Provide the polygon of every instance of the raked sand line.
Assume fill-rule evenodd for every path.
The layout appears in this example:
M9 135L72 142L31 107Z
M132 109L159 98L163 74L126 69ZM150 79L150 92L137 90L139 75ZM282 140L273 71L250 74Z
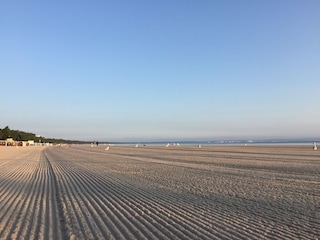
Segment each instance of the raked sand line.
M67 148L62 147L42 148L10 149L7 155L0 158L0 239L20 238L35 239L271 239L319 239L320 212L319 207L320 197L319 182L320 166L317 153L304 147L267 147L247 148L243 147L227 148L199 148L190 147L170 148L148 147L144 148L112 147L107 151L99 147L93 148L75 146Z
M243 217L233 213L234 209L233 205L229 205L226 203L224 203L223 207L227 208L222 211L215 211L214 207L213 209L208 209L207 216L202 216L203 220L207 219L209 222L220 214L221 216L220 221L212 222L211 226L217 225L214 231L212 229L210 234L217 236L219 230L221 232L220 237L228 238L231 236L254 237L252 236L261 237L266 235L264 234L274 234L271 232L277 232L277 230L273 228L277 227L273 223L272 225L272 220L278 219L274 216L268 218L268 213L266 217L261 216L261 223L250 222L251 226L247 226L245 221L241 222ZM171 228L171 235L173 231L174 233L180 235L179 231L173 230L172 229L171 225L176 226L177 229L179 229L179 224L182 222L181 219L177 219L173 222L170 221L170 217L175 216L176 213L170 209L172 205L168 206L162 205L159 209L161 213L162 218L158 219L152 216L150 218L150 223L156 219L159 221L157 223L161 222L162 219L164 224L168 225L163 228L167 230ZM157 198L153 197L154 198L147 197L148 201L143 202L145 206L151 201L153 205L153 209L156 209L156 204L159 199L163 198L165 203L169 202L170 203L176 201L177 198L171 198L172 193L169 192L165 194L163 196L157 194ZM71 153L70 158L72 159L72 163L76 165L70 169L77 169L81 172L83 171L79 170L85 165L82 158L94 158L94 162L95 161L99 163L99 158L93 157L91 151L90 157L82 154L81 158L79 155L77 161ZM133 191L140 197L131 197L135 203L130 205L138 206L141 196L148 196L152 193L149 191L141 191L141 188L140 191ZM93 172L95 173L87 173L90 175L94 174L94 176L100 176L106 174L100 169L96 169L92 166L83 170L84 171ZM288 230L289 232L282 230L277 233L284 237L291 237L295 236L295 233L291 233L292 230ZM246 203L237 202L239 209L235 208L241 213L247 207ZM117 179L110 178L112 179L102 179L97 181L103 185L105 185L102 183L111 182ZM272 214L272 209L267 208L263 205L259 207L261 211L266 211L266 213L270 212L270 210ZM197 233L203 231L203 226L199 228L200 231L189 223L183 227L191 225L191 229L197 229ZM123 193L128 194L127 191L123 191L127 183L123 185L119 188ZM190 214L190 218L197 216L197 211L192 210L194 211ZM111 161L113 157L105 159L105 158L100 158L101 164L110 158ZM122 204L116 207L120 209L130 204ZM181 214L183 219L187 219L189 215L185 214ZM111 192L114 195L121 195L121 193L116 193L114 189ZM181 205L187 205L188 200L181 202ZM211 210L213 214L211 218L208 217ZM177 212L181 213L183 209L180 205L180 209ZM77 163L81 163L81 167L80 166L76 167ZM245 229L243 232L239 231L239 227L241 229ZM266 222L271 222L268 224L263 222L266 218ZM134 185L129 187L134 190ZM299 236L305 236L302 232ZM116 183L121 184L121 180ZM109 192L111 191L110 187L108 187ZM148 211L153 212L149 208ZM283 214L287 213L284 210ZM247 227L241 227L241 225L242 225ZM153 162L148 164L154 164ZM156 194L154 191L152 194ZM107 198L107 194L104 198ZM197 204L194 201L193 204ZM102 166L98 164L97 166ZM97 184L92 184L95 186ZM259 219L259 216L256 217ZM107 155L103 155L106 157ZM122 166L125 167L125 165ZM160 229L160 227L157 228ZM273 229L271 230L267 229Z
M1 239L18 239L22 238L27 239L61 239L59 232L60 230L56 226L59 221L57 214L53 205L55 202L53 187L52 176L48 171L48 165L40 156L42 149L38 148L32 148L32 150L25 154L20 158L16 158L10 161L9 165L12 170L6 173L1 173L1 185L0 189L1 199L0 223L1 221L0 236ZM10 169L7 165L6 170Z
M113 195L117 196L118 199L114 200L113 203L113 204L117 204L117 207L114 209L119 209L125 211L122 209L128 207L126 206L128 205L124 204L119 205L119 201L121 203L122 199L121 201L122 196L120 199L118 195L127 195L127 192L124 191L123 193L119 192L113 193ZM102 179L93 184L94 186L100 183L101 182L106 181L106 179ZM139 216L139 213L135 212L137 213L132 214L134 217ZM168 222L165 222L164 224L168 229ZM174 229L173 227L172 230L173 231L177 232L176 233L176 234L180 234ZM134 204L136 204L136 199L132 199L134 200ZM149 199L146 201L150 202L150 196ZM166 228L165 228L161 230L164 231L165 231ZM165 206L162 206L163 209L165 209ZM117 190L107 189L110 190L115 191ZM108 198L108 196L103 196L106 198ZM122 187L118 190L120 191L122 188ZM140 194L141 196L141 192L137 194ZM91 195L95 195L93 194L88 194ZM117 183L115 184L119 184L121 183ZM129 207L129 209L131 208L133 207ZM110 180L111 179L107 180L110 181ZM191 233L190 233L191 235L193 234ZM171 234L170 237L172 237ZM84 185L86 184L81 184ZM111 201L113 200L108 200ZM130 194L129 196L131 196ZM169 215L168 213L167 215ZM132 217L131 215L130 217Z

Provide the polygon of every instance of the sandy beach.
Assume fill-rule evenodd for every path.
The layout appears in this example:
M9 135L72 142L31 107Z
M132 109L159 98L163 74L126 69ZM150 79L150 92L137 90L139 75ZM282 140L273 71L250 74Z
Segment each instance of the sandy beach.
M0 147L0 239L320 239L320 151L313 151L311 146L204 146L200 148L193 146L148 146L135 148L130 146L111 146L107 151L105 146L96 147L76 145L57 147Z

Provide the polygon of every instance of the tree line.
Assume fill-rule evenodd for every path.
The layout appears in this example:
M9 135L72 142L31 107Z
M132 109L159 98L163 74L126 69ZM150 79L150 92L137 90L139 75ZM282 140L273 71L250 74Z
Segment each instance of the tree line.
M74 140L57 139L53 138L46 138L41 136L35 135L37 134L22 131L18 130L13 130L6 126L5 128L1 129L0 130L0 140L4 140L10 137L15 141L24 141L33 140L34 142L51 143L57 144L58 143L65 143L69 144L74 143L86 143L86 142Z

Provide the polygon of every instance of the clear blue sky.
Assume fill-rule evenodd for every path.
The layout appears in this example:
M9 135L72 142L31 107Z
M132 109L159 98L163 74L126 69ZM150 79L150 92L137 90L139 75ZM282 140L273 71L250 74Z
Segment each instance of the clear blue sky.
M0 2L0 79L1 83L0 128L7 127L32 132L48 137L87 140L109 140L212 139L223 137L249 138L290 137L320 137L320 0L247 1L229 0L167 0L157 1L137 0L102 1L97 0L13 1L6 0Z

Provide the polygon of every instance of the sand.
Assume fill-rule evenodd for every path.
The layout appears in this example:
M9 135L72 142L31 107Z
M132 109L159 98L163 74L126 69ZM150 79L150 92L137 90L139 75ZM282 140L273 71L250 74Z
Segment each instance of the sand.
M190 146L151 147L111 146L107 152L105 146L95 147L75 145L62 147L0 147L0 239L320 239L320 151L313 151L311 146L220 146L199 148Z

